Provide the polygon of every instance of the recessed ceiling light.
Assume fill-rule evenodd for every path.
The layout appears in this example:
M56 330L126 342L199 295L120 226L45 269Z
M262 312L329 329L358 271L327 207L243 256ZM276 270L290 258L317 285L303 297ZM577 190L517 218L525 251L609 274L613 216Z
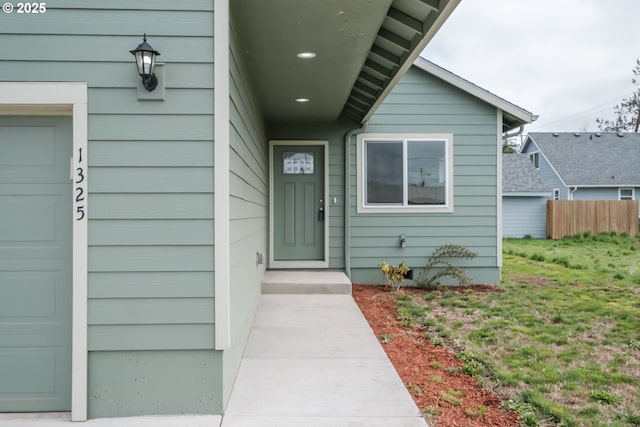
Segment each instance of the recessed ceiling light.
M303 59L311 59L316 57L316 53L314 52L309 51L305 51L303 52L299 52L297 55L298 58Z
M310 99L308 98L298 98L297 97L296 102L301 103L306 103L310 101Z

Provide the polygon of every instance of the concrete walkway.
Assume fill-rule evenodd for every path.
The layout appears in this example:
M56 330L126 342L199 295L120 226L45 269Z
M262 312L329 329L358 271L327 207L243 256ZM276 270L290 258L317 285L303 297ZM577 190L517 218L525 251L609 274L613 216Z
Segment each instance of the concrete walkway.
M226 413L223 417L222 427L345 427L349 426L386 427L426 427L426 423L351 296L314 294L310 295L262 295L251 333Z

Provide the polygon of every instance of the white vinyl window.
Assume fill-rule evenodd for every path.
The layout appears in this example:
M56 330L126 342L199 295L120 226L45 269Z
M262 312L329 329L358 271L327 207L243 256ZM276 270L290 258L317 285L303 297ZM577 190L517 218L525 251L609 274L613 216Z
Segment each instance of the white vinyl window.
M634 192L634 188L619 188L619 200L634 200L635 196Z
M365 134L359 136L358 153L358 182L359 212L453 212L452 135L381 135Z
M560 190L557 188L553 190L553 200L559 200L560 198Z

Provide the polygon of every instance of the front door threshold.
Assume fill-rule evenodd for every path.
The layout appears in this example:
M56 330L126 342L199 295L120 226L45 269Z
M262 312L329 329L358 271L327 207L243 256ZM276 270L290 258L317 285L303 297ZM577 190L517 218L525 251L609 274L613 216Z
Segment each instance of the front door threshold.
M328 261L324 260L315 260L299 261L285 260L287 261L270 260L269 264L270 268L275 269L324 269L328 268Z
M262 294L334 294L351 295L351 282L344 272L332 271L313 271L297 270L277 271L271 270L264 273L262 281Z

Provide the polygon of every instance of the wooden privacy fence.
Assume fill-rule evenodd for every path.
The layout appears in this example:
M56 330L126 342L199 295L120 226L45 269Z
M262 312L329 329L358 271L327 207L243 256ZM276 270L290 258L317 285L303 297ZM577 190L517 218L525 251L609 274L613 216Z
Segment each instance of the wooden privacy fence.
M638 232L638 200L631 200L621 201L615 200L582 200L578 201L550 200L547 203L547 238L557 240L567 236L572 236L579 233L590 232L594 234L605 232L627 233L631 236L636 236Z

